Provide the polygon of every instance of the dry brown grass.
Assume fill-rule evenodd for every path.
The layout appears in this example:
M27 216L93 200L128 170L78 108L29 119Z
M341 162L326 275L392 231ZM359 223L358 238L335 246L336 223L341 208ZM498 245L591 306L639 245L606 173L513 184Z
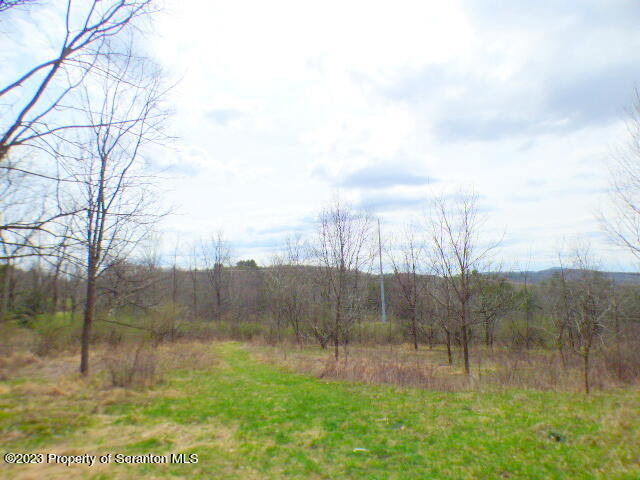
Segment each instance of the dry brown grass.
M179 341L179 342L156 344L147 343L107 345L96 345L91 351L91 374L88 380L112 387L141 386L149 386L162 380L165 374L173 370L186 369L206 369L217 365L218 361L211 344L197 341ZM27 378L31 380L49 382L78 377L79 359L79 351L54 354L44 357L39 357L29 352L14 352L5 357L0 357L0 380ZM115 375L128 375L132 369L139 373L143 374L129 382L114 382L109 368L115 369ZM135 355L139 348L137 364L134 369Z
M217 361L210 344L190 341L184 341L159 344L146 341L135 344L129 344L121 343L104 349L101 358L101 363L106 372L112 387L147 387L162 381L167 372L174 370L187 369L191 370L209 368L215 365Z
M26 355L13 355L3 360L2 367L11 370L12 381L0 384L0 392L7 400L6 408L7 422L20 424L22 428L8 428L0 432L0 445L20 445L31 438L42 436L49 442L46 451L62 455L90 453L99 454L111 451L122 451L124 446L148 439L154 439L171 446L172 451L187 449L199 444L229 443L231 427L209 423L202 425L179 425L167 422L155 425L122 425L115 423L113 414L104 416L108 406L157 397L168 398L182 397L184 393L165 385L158 385L152 389L112 387L102 361L108 351L104 346L92 352L93 365L91 375L85 379L78 374L79 354L40 359ZM212 345L195 342L182 342L158 345L153 348L157 368L166 374L172 370L212 368L219 364ZM32 464L28 465L4 465L0 477L22 479L59 478L84 478L102 473L110 478L137 478L134 471L95 464L90 470L85 466L44 465ZM68 424L70 433L66 434Z
M466 377L448 365L437 364L425 361L417 355L401 351L382 352L374 354L364 349L355 352L350 357L336 361L332 356L324 362L323 368L319 374L320 377L337 378L370 383L382 383L431 389L441 391L455 391L467 388L469 383Z
M224 425L210 421L199 425L181 425L170 422L166 422L153 425L127 426L113 424L113 417L99 417L95 425L86 430L47 447L47 451L60 455L100 455L106 452L123 452L123 446L152 439L160 444L171 445L171 451L183 451L205 445L209 448L214 446L224 451L232 451L239 447L232 438L236 426ZM91 478L132 479L139 478L139 472L124 466L97 463L91 467L84 465L73 465L69 466L52 464L7 465L4 473L7 478L27 480L27 479L58 478L70 479ZM161 474L161 476L147 478L167 478Z
M211 342L203 341L185 340L171 343L164 343L159 345L157 349L160 367L165 370L184 369L206 369L218 365L219 359L213 350Z
M27 352L13 352L5 357L0 357L0 369L10 369L22 367L28 365L35 363L37 364L41 363L40 359L36 356L30 352L26 351Z
M103 355L102 360L112 387L151 386L161 379L161 373L157 367L158 360L155 346L146 342L140 342L137 344L120 344L110 347Z
M280 364L290 369L311 374L320 378L334 378L369 383L382 383L446 391L462 390L468 388L469 380L464 376L459 368L450 366L441 360L441 352L425 350L414 352L406 346L368 347L350 347L347 355L342 354L340 360L335 360L332 352L315 349L291 349L286 351L281 348L270 348L262 346L252 348L255 355L263 361Z
M513 351L497 348L493 351L480 347L473 350L471 375L467 378L460 365L460 360L457 354L453 366L448 365L446 353L442 348L413 350L409 345L377 347L352 347L336 361L331 351L310 348L302 349L291 347L253 347L254 354L263 361L280 364L290 369L323 378L333 378L370 383L380 383L421 388L442 391L456 391L486 389L515 388L578 392L583 390L583 372L580 356L571 356L564 365L556 351ZM598 391L630 384L621 381L607 364L603 357L594 357L590 375L592 388Z

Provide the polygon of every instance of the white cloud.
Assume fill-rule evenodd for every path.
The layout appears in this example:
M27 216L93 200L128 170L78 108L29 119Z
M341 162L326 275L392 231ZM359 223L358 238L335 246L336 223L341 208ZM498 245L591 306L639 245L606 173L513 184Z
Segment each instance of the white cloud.
M148 47L174 80L181 79L169 98L176 111L171 128L179 138L175 151L157 162L175 162L176 179L166 183L167 201L179 204L181 213L166 226L196 235L223 228L247 251L252 241L264 255L267 244L288 227L310 229L309 218L331 198L337 188L354 203L374 205L392 228L422 211L421 195L426 200L431 192L453 191L460 185L474 185L490 215L493 232L507 231L504 253L514 262L531 252L539 252L539 266L549 266L558 237L599 231L593 214L607 186L604 162L615 146L624 142L623 109L631 101L633 84L640 75L639 8L621 0L605 5L594 0L568 6L559 2L421 1L234 2L166 0L167 10L158 16L154 32L147 35ZM629 258L597 236L592 240L609 264L629 264ZM46 38L39 25L22 24L11 27L45 47ZM428 186L416 180L427 176L438 181ZM4 58L15 59L15 53L2 51Z
M191 203L185 207L195 219L203 216L198 200L206 188L199 183L223 184L206 211L239 237L276 224L284 227L318 210L339 187L343 195L358 204L373 204L389 221L398 222L420 213L430 192L453 191L460 185L474 185L491 215L494 232L507 230L506 255L513 257L535 249L548 259L558 236L598 231L593 212L606 186L603 162L613 145L625 138L614 106L605 111L589 96L616 79L604 78L600 72L616 71L619 89L632 81L633 69L625 69L636 53L640 36L628 28L615 29L622 19L613 15L599 20L596 6L581 16L551 4L519 16L517 9L497 16L477 2L325 2L313 5L297 2L210 2L170 3L171 13L160 24L162 39L155 42L156 55L176 74L185 76L175 95L182 140L201 149L212 162L198 180L191 179L177 190L190 189ZM396 165L399 174L431 175L439 181L427 188L373 181ZM365 195L361 190L367 178L373 190ZM611 92L619 105L625 92ZM597 242L613 261L601 238ZM225 177L225 164L235 173Z

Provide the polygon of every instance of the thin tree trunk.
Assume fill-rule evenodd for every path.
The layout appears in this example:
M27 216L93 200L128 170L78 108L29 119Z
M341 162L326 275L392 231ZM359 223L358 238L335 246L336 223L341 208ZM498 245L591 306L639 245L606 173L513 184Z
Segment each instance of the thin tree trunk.
M529 308L527 305L527 309L525 313L525 347L528 352L530 348L530 321Z
M484 319L485 335L485 343L487 347L491 347L492 345L492 336L490 330L490 323L489 319L485 317Z
M173 309L174 307L175 309L175 305L177 302L177 292L178 288L177 279L177 269L175 264L174 262L172 269L172 302L174 305Z
M462 324L461 333L461 341L463 349L464 366L465 373L468 377L470 374L469 349L468 340L468 335L466 322Z
M615 333L616 355L616 373L618 378L622 380L622 363L620 326L619 321L619 313L617 303L614 307L614 323Z
M53 286L52 298L51 313L56 314L58 308L59 300L59 280L60 270L61 266L59 260L56 264L54 274L52 288Z
M453 364L452 354L451 343L451 335L449 331L450 330L445 330L446 336L446 342L448 359L448 363L451 367Z
M16 288L17 284L16 279L14 276L15 272L11 269L8 279L9 279L9 287L8 294L7 299L8 297L7 312L13 311L16 303Z
M417 322L415 310L415 306L412 315L412 333L414 349L417 351L418 349L418 341Z
M334 355L336 360L338 360L339 356L339 334L340 316L339 303L336 309L335 319L334 332Z
M3 277L2 294L2 299L0 305L0 322L1 322L7 319L9 304L12 266L9 261L6 261Z
M197 270L196 268L193 272L192 279L192 304L194 318L198 316L198 310L197 287Z
M94 268L91 265L89 277L87 281L86 296L82 334L81 341L81 359L80 370L81 374L86 376L89 372L89 354L91 334L93 320L95 308L96 290L96 281Z
M567 366L567 362L564 350L564 328L562 328L559 333L557 341L558 350L560 355L563 368L564 369L566 370Z
M584 357L584 379L585 393L588 394L590 393L589 372L590 367L589 362L589 350L587 349L584 354L583 359Z

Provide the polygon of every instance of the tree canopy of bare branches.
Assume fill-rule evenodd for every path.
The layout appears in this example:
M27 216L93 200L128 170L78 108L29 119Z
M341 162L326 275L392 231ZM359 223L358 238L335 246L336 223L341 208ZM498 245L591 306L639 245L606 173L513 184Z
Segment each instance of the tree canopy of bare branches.
M599 212L599 217L602 225L614 242L627 249L640 260L640 92L636 92L636 99L627 121L628 141L626 147L612 158L609 166L610 194L612 213Z
M29 6L35 4L37 0L0 0L0 13L6 12L8 10L12 8L24 6Z
M8 178L21 179L25 182L39 181L40 208L34 209L19 218L8 216L0 220L0 231L4 232L5 242L8 236L22 246L20 256L41 255L58 243L55 237L49 245L44 245L43 238L55 236L55 223L79 211L62 208L59 191L77 180L68 176L58 162L60 158L69 155L69 150L77 150L77 139L96 128L112 127L121 131L139 126L138 117L121 110L118 115L107 115L86 102L86 91L102 88L104 77L133 73L134 69L114 71L113 64L132 57L130 47L133 41L133 33L143 17L154 10L154 2L150 0L69 0L52 4L41 4L29 14L36 18L47 18L53 43L50 50L35 51L24 58L26 64L32 59L32 64L10 79L0 73L0 181L6 182ZM36 2L4 1L0 7L7 16L18 14L22 9L12 8ZM42 245L34 245L32 231L43 233L38 238ZM138 79L134 76L121 81L134 85ZM7 198L0 198L0 207L6 210ZM49 51L47 59L41 56Z
M200 243L200 250L203 269L214 297L213 307L215 318L220 319L225 301L225 296L228 286L228 272L225 272L224 267L230 265L231 259L231 248L222 230L219 231Z
M424 275L425 253L425 247L417 236L416 227L411 225L405 228L404 235L399 239L396 248L396 254L389 255L392 265L395 279L401 294L404 316L408 317L410 330L414 349L418 350L419 336L421 325L420 319L421 313L421 307L425 299L424 291L426 280Z
M441 277L447 291L448 308L453 307L457 320L455 328L459 331L463 352L465 374L470 375L469 344L469 330L472 321L471 312L471 302L474 292L473 271L483 271L491 254L497 246L496 242L483 244L481 234L485 220L479 211L477 194L472 191L462 191L451 197L442 196L435 199L429 221L432 249L432 264L435 273Z
M12 96L14 101L3 114L0 130L0 161L4 158L12 148L27 145L47 150L54 145L48 141L51 137L58 138L65 130L92 127L90 123L75 122L73 115L60 115L61 110L70 113L76 110L76 102L66 102L70 95L82 85L91 73L102 70L102 61L115 53L113 39L132 26L135 19L149 13L152 7L152 0L95 0L87 2L68 0L63 15L64 24L58 44L54 46L55 55L32 66L0 88L0 100ZM128 119L111 119L117 122Z
M361 270L371 263L372 257L370 238L372 225L368 215L356 212L336 198L333 204L321 211L315 247L315 256L322 269L328 299L331 305L333 325L331 334L333 341L335 358L339 358L339 345L346 337L358 313L361 303L358 280Z

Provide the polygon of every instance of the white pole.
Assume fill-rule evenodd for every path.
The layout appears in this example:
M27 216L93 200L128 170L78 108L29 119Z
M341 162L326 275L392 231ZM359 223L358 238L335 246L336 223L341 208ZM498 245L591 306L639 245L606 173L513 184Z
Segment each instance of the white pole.
M383 271L382 262L381 236L380 221L378 218L378 226L379 248L379 260L380 284L381 306L381 320L383 323L387 323L386 310L385 300L384 283Z

